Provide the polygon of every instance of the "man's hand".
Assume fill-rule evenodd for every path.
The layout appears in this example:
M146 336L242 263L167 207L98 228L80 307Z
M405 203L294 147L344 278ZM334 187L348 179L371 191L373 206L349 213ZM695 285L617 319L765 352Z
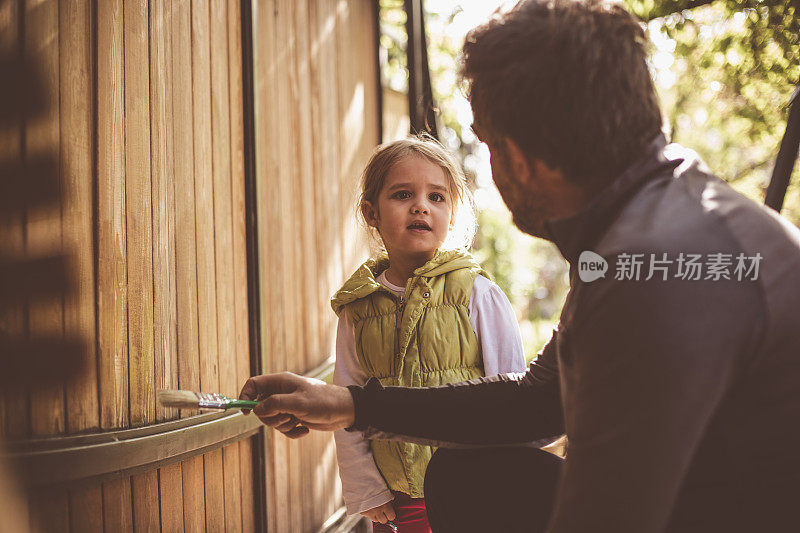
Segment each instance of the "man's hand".
M396 518L396 514L391 501L382 505L362 512L361 514L374 522L385 524L385 523Z
M290 438L299 438L306 435L312 429L323 431L332 431L350 426L354 421L354 405L352 397L347 388L328 384L320 380L300 376L287 372L277 374L262 375L249 378L241 390L240 400L262 400L253 410L254 414L266 425L278 430ZM242 410L247 415L248 410Z

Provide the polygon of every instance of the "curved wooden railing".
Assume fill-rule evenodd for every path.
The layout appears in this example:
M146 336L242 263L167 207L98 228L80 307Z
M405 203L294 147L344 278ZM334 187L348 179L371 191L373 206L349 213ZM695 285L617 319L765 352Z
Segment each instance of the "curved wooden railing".
M87 434L6 442L2 459L24 472L22 482L31 487L84 483L95 483L151 470L217 449L257 433L263 426L255 416L244 416L237 410L235 413L210 413L138 428ZM328 359L321 365L305 375L330 382L334 360Z

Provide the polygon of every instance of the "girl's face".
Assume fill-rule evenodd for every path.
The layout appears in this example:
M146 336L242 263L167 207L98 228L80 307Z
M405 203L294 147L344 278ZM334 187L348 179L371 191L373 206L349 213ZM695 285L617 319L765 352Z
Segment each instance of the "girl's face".
M447 178L442 168L422 157L412 154L402 158L393 165L377 198L377 206L366 201L362 206L364 217L368 224L379 231L389 256L397 259L427 261L444 242L453 224L453 202Z

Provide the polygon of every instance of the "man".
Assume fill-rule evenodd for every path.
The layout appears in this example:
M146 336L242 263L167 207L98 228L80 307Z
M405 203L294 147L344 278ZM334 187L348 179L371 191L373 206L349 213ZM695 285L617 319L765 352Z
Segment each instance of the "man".
M296 439L311 430L360 430L370 438L393 438L462 449L439 449L429 466L425 485L430 521L435 531L661 532L800 531L800 314L800 231L777 215L739 195L689 155L677 155L661 134L661 116L646 62L646 37L641 27L622 7L597 1L530 0L470 33L464 46L464 76L469 83L477 133L490 147L494 180L521 230L555 242L571 267L571 290L553 337L524 375L507 375L433 389L383 388L376 380L348 390L290 374L254 377L243 387L242 398L265 398L254 411L265 423ZM569 442L565 461L521 445L565 432Z

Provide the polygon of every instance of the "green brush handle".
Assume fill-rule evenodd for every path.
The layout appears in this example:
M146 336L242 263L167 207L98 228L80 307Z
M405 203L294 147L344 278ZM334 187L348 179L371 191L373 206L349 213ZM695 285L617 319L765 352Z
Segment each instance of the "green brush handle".
M256 401L238 400L233 400L226 404L226 410L235 408L246 409L251 409L260 403Z

